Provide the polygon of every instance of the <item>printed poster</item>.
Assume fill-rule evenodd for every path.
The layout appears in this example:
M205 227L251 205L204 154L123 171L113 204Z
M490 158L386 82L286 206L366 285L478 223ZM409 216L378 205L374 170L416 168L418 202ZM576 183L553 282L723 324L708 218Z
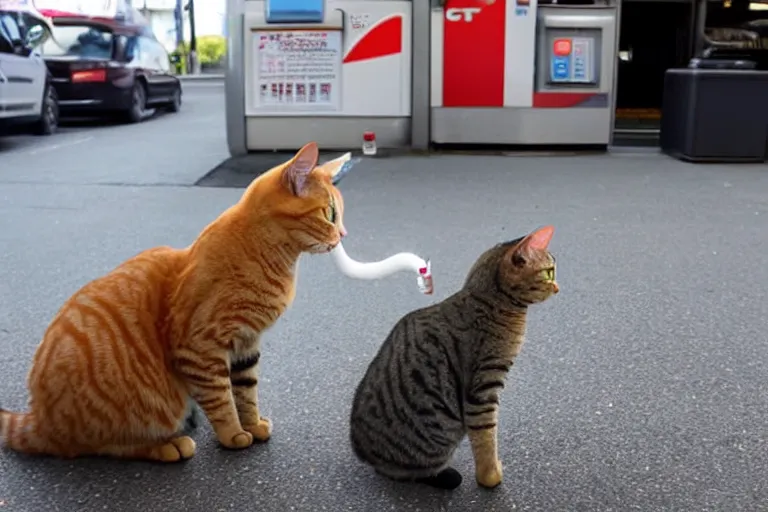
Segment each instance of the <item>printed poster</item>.
M308 110L339 110L342 54L341 31L323 31L297 30L295 31L276 31L254 32L253 38L255 59L255 80L256 92L254 104L259 109L297 111Z

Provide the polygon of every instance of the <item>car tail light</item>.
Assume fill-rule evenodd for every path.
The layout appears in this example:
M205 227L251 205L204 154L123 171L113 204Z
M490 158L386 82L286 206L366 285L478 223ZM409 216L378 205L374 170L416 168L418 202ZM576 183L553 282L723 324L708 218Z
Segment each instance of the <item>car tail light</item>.
M89 69L87 70L83 70L73 71L71 74L71 79L72 83L99 82L105 82L107 77L107 73L106 69Z

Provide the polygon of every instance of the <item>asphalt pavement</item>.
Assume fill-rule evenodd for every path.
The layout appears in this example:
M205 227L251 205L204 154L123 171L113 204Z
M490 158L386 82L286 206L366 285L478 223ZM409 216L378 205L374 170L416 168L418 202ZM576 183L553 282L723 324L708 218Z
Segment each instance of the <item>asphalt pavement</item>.
M375 283L341 277L327 256L306 256L302 261L296 303L265 337L260 394L264 411L275 423L272 441L240 452L220 450L207 423L197 432L198 453L190 462L174 465L95 459L65 461L0 452L0 512L179 511L535 511L768 511L768 320L768 165L690 165L645 150L588 156L462 156L398 157L364 160L343 180L347 253L360 260L380 259L396 251L412 251L432 259L436 290L434 297L420 295L413 276L403 273ZM193 185L225 158L223 88L215 84L188 85L182 111L133 126L75 125L50 138L18 137L0 141L0 401L8 409L26 408L25 379L37 342L62 302L79 287L141 250L161 243L184 247L211 220L238 198L242 189ZM454 461L466 480L454 493L386 481L355 460L348 444L347 416L355 386L393 323L407 311L443 299L458 288L473 261L486 247L550 223L557 227L551 250L557 255L560 294L529 312L528 341L509 377L502 401L500 452L505 470L502 486L490 491L475 486L470 449L465 441Z

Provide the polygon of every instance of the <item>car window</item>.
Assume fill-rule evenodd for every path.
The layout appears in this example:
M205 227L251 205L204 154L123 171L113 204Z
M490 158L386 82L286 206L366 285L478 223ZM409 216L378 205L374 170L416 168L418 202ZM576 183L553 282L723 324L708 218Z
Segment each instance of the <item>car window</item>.
M13 46L11 42L10 37L3 28L0 24L0 53L14 53Z
M47 56L70 56L90 58L112 59L114 47L114 36L110 30L99 26L91 25L54 25L54 36L46 41L41 48L41 53Z
M170 72L171 68L170 63L170 59L168 53L164 47L156 40L154 43L158 57L160 70L164 72Z
M121 37L125 37L124 50L124 57L125 61L136 64L138 63L141 56L141 53L138 42L138 38L134 36L128 37L122 36Z
M2 30L4 35L11 41L17 40L21 41L22 37L16 19L16 14L8 12L0 12L0 30Z
M6 11L0 13L0 33L3 37L3 51L12 51L12 41L15 40L21 41L26 47L33 50L37 49L44 41L50 37L50 30L45 21L26 12L12 12Z
M150 69L155 69L158 67L157 63L156 52L153 45L151 40L143 36L139 36L139 43L141 54L141 61L144 66Z
M22 39L27 46L32 49L36 49L42 45L50 36L50 31L48 25L42 20L25 12L21 12L17 14L16 19L18 23Z
M146 38L145 43L151 55L152 63L153 68L166 72L170 70L170 64L168 54L160 43L153 39Z
M17 28L20 38L24 36L25 30L26 25L30 17L27 13L17 12L8 12L2 14L4 21L16 23Z

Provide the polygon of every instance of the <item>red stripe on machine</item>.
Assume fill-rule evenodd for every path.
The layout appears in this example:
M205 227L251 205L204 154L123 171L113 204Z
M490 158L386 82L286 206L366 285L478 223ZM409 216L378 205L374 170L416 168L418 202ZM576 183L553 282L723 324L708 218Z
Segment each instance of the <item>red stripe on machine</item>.
M352 46L343 60L344 64L382 57L389 55L398 54L402 52L402 43L403 17L399 13L391 16L384 18L372 26L367 33Z
M498 0L491 4L476 0L447 0L444 10L443 24L444 28L443 73L443 107L502 107L504 100L505 32L505 22L506 0Z
M533 93L533 108L567 108L577 106L594 96L597 93L573 93L551 92Z

